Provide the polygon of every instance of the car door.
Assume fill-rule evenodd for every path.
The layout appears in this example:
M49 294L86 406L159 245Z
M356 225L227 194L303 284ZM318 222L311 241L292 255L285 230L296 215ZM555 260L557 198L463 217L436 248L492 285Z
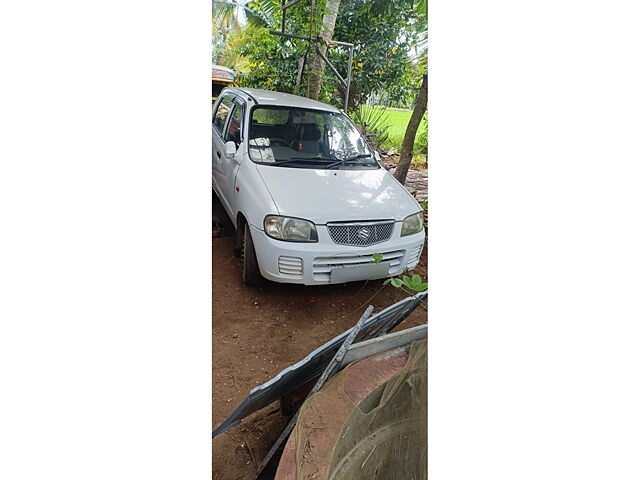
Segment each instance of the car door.
M244 139L245 130L244 126L245 104L241 98L236 97L233 102L233 107L226 125L223 136L223 144L229 142L233 142L236 147L237 155L227 156L224 149L223 149L219 166L218 175L218 181L223 199L221 199L226 205L229 215L234 216L237 209L235 203L235 180L241 158L241 146Z
M223 185L220 184L221 176L220 172L223 164L224 146L224 142L223 137L229 116L233 107L233 96L229 94L225 94L219 100L212 114L212 185L218 196L221 200L224 195L222 191Z

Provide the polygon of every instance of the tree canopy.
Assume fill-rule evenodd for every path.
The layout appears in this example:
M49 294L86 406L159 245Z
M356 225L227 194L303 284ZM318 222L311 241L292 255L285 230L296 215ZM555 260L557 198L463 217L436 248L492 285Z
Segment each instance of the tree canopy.
M340 3L332 39L355 44L349 107L353 109L367 101L372 95L386 103L399 106L411 106L421 81L420 62L415 61L416 51L427 28L420 13L424 1L400 0L395 2L376 0L348 0ZM280 0L254 0L247 3L245 10L247 21L245 28L228 28L221 30L225 44L218 52L218 59L241 73L243 86L264 88L307 96L314 52L307 41L281 38L270 34L268 30L280 30L282 17ZM287 10L285 28L288 33L315 37L322 32L322 17L326 12L326 0L302 1ZM342 107L344 102L344 89L333 73L327 68L322 75L323 79L319 95L319 100ZM328 57L346 79L348 57L348 49L341 47L329 49ZM225 2L233 5L232 11L238 11L236 2Z

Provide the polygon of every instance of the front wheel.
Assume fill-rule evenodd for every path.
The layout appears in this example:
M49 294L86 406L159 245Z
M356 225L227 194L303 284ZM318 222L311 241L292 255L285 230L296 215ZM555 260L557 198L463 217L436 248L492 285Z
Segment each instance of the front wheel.
M257 286L261 284L263 280L263 278L260 273L255 250L250 231L250 226L246 221L244 224L244 229L242 253L243 267L243 279L245 284L249 286Z

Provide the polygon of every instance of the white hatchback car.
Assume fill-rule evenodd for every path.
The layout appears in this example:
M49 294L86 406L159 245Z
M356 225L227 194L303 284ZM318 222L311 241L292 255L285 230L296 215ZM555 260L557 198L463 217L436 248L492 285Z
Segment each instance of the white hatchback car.
M380 165L378 153L373 151L348 117L332 106L298 96L256 89L226 88L214 105L212 119L212 187L236 228L236 254L243 256L243 277L246 284L255 286L264 278L277 282L315 285L383 278L403 273L418 265L425 238L420 206L404 187Z

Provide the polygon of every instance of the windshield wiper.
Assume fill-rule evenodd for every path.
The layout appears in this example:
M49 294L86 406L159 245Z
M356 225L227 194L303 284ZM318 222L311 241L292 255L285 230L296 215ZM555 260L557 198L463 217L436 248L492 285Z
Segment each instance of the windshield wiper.
M274 165L281 165L291 163L297 163L303 161L314 163L320 163L325 164L328 162L334 162L335 158L321 157L292 157L292 158L285 160L278 161L274 162Z
M327 169L330 169L339 166L351 164L361 164L365 166L375 166L375 164L364 164L356 160L363 158L370 158L373 154L360 154L340 160L335 158L325 157L292 157L289 159L276 161L272 165L283 165L293 163L317 163L325 165Z
M362 162L358 162L357 160L363 158L368 158L372 156L372 154L360 154L350 157L348 157L330 164L326 167L328 168L335 167L333 166L352 164L354 163L359 164L365 165L374 166L374 164L362 164Z

